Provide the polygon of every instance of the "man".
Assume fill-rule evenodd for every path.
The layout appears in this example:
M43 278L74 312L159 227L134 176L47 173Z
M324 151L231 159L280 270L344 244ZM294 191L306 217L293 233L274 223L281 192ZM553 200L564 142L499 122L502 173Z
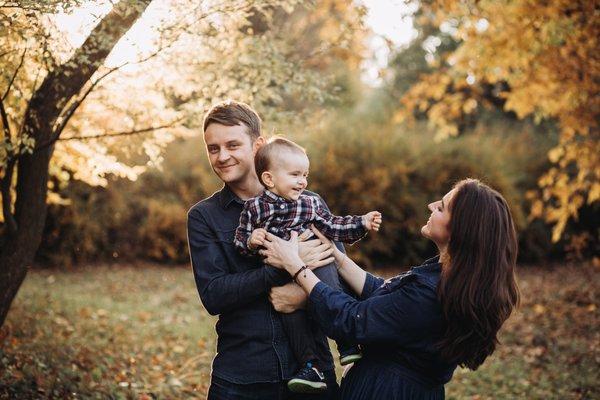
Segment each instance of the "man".
M263 264L259 258L250 258L240 255L234 247L233 240L244 201L260 194L263 190L254 170L254 154L266 140L261 134L261 120L251 107L240 102L227 101L212 108L205 117L203 126L205 143L212 170L225 183L222 189L193 206L188 213L188 239L193 270L198 291L203 305L211 315L220 315L217 324L217 353L213 361L211 383L208 396L209 400L230 399L328 399L333 397L337 389L332 358L326 337L317 331L319 345L318 350L327 364L323 371L328 388L327 395L291 395L285 383L299 369L278 316L267 299L270 288L291 282L288 274ZM301 243L300 256L306 265L324 265L331 262L331 251L317 239ZM290 284L284 290L304 296L300 289Z

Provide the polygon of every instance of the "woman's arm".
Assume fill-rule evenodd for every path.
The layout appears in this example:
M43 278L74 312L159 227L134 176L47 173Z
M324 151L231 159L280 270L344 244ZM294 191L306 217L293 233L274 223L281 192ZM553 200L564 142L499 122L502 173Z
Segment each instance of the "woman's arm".
M436 292L416 281L412 281L401 287L386 294L381 294L362 301L357 300L341 292L334 290L322 283L317 284L309 294L308 309L312 316L327 336L337 339L362 344L376 343L381 344L388 342L398 345L415 342L422 339L424 335L434 334L442 329L442 318L437 302Z
M320 231L313 226L312 229L315 234L322 242L330 245L333 249L333 253L337 266L339 275L357 295L361 295L364 287L367 275L365 271L361 268L345 254L335 247L330 240L323 235Z

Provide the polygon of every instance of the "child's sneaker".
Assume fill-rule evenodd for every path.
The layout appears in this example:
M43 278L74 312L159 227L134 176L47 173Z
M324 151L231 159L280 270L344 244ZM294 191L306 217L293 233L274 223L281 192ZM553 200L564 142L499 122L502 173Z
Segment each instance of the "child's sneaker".
M287 384L288 387L291 392L300 393L319 393L327 390L327 385L324 376L317 368L313 367L311 363L307 363L305 367L298 372Z
M356 347L347 348L349 349L340 350L340 365L344 366L355 362L361 359L362 355L358 347L354 346Z

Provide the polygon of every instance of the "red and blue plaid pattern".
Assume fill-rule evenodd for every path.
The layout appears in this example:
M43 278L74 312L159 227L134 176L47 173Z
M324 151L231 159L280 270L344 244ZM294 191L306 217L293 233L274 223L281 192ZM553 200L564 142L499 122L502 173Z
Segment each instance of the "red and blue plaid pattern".
M275 235L286 240L290 239L291 231L303 232L313 224L329 239L346 243L354 243L366 235L367 231L362 220L362 216L336 216L331 214L317 196L301 195L298 200L288 200L267 190L262 194L247 201L240 216L240 223L235 233L234 244L242 254L254 254L247 248L247 243L253 230L258 228L262 228Z

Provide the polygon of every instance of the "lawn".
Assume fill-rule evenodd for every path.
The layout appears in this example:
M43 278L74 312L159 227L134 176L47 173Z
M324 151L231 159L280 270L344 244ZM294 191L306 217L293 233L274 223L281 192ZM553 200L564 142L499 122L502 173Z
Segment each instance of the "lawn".
M67 272L55 270L33 270L29 274L0 333L0 398L54 398L58 399L79 398L147 399L204 398L209 381L210 365L215 347L214 325L217 318L208 315L199 302L190 269L183 267L169 268L151 265L86 267ZM507 323L500 336L502 344L477 372L458 370L446 389L448 399L600 399L600 329L598 304L599 268L587 265L543 269L530 267L519 269L519 281L523 299L521 308Z

